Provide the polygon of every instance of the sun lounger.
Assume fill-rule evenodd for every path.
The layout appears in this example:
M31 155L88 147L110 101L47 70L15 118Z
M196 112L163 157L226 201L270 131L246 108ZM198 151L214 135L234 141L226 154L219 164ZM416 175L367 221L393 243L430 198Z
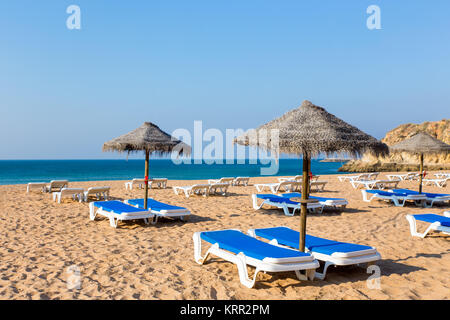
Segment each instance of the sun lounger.
M342 210L347 206L348 202L346 199L340 198L316 197L318 196L309 196L310 199L314 199L318 200L320 204L321 204L325 207L330 207L335 208L340 207ZM301 198L301 193L283 193L285 194L281 194L281 196L289 199L296 198Z
M434 214L420 214L414 215L409 214L406 217L410 225L410 229L411 235L423 238L432 230L442 232L447 235L450 235L450 217L447 217ZM417 232L417 228L416 221L426 222L430 224L426 230L422 233Z
M316 192L324 191L325 186L327 183L327 181L311 181L310 184L310 190L313 191L318 191Z
M80 197L80 202L83 201L87 202L88 201L90 197L94 196L97 200L101 200L103 197L103 200L108 200L110 190L110 186L103 186L101 187L92 187L88 188L88 190L83 193L83 197L81 199Z
M125 182L125 189L130 190L131 190L136 186L141 189L142 188L144 187L145 183L145 179L141 178L135 178L128 182Z
M53 180L48 184L47 184L44 190L46 192L52 193L53 192L58 192L62 190L64 188L68 188L68 184L69 184L68 180Z
M222 230L220 231L195 232L193 236L194 246L194 259L199 264L203 264L207 259L210 254L212 254L236 265L238 270L240 281L243 285L249 288L253 287L259 272L282 272L295 271L296 275L299 280L313 280L315 274L315 270L320 264L309 254L290 249L278 247L256 239L245 234L238 230ZM212 244L202 257L202 240ZM249 278L247 266L251 266L256 268L253 278ZM304 270L304 274L300 273Z
M301 209L300 203L278 195L270 194L252 194L252 198L253 208L257 210L261 209L263 205L267 205L279 208L279 209L283 209L284 214L288 216L294 216L296 211ZM307 206L308 211L322 213L324 205L318 202L316 203L308 203ZM258 204L258 199L263 200L261 204ZM289 211L291 208L292 212Z
M250 177L236 177L233 182L232 185L235 186L240 186L240 185L244 186L248 186Z
M208 196L209 192L210 185L208 184L194 184L196 185L188 186L177 186L173 187L174 193L177 194L177 195L183 192L188 199L190 195L196 194L194 195L203 195L204 197Z
M145 224L149 224L148 219L152 219L154 215L152 212L135 207L116 200L111 201L102 201L92 202L89 204L90 214L90 219L95 221L97 214L104 216L108 218L112 227L117 228L119 220L122 221L127 220L144 219Z
M316 272L316 278L321 279L325 278L328 267L332 265L341 266L361 264L364 263L371 264L382 258L375 248L368 246L356 244L335 241L317 237L306 235L305 240L305 249L317 259L325 262L322 273ZM299 249L299 232L286 227L273 227L275 228L257 229L253 229L249 230L249 234L254 237L260 237L269 240L272 244L284 246L296 249Z
M428 179L423 179L423 183L424 183L427 185L433 185L433 184L440 188L442 188L446 186L448 181L450 180L450 177L446 178Z
M381 190L389 188L397 188L398 184L401 180L354 180L356 181L351 181L353 188L357 189L361 186L362 186L366 189L372 190L373 189L381 189Z
M279 191L292 192L297 191L301 191L301 182L295 181L285 181L283 182L273 183L255 184L255 186L258 192L260 192L267 188L273 193L278 193Z
M342 182L349 180L349 181L360 180L368 180L369 178L369 173L362 173L364 174L352 175L348 175L338 176L338 180Z
M423 206L426 199L425 195L417 194L411 194L399 193L391 191L375 190L361 190L363 197L363 201L369 202L373 199L378 199L387 201L391 201L397 206L404 206L407 201L414 201L415 204L419 206ZM370 193L371 197L369 199L368 196Z
M175 206L171 205L148 198L147 204L148 210L150 210L154 215L152 222L154 224L156 223L159 217L170 218L179 218L183 221L187 221L189 216L191 214L189 210L183 207ZM125 201L125 203L144 210L144 199L130 199Z
M209 185L208 194L213 195L217 194L226 195L227 193L227 191L230 185L230 183L225 182L223 183L210 183Z
M437 176L435 177L441 179L450 178L450 173L442 172L437 172L439 173L435 173L434 176Z
M167 187L167 183L168 179L166 178L152 178L150 179L149 180L149 188L159 188L164 189Z
M233 177L223 177L219 179L209 179L208 182L210 184L222 183L226 183L230 185L234 182L235 178Z
M279 183L280 182L291 181L300 181L298 182L302 181L303 178L302 175L297 175L293 177L284 177L278 178Z
M448 201L450 202L450 194L429 193L425 192L420 193L417 191L406 189L394 189L389 191L398 193L402 193L412 195L422 195L426 197L426 201L424 201L424 206L427 207L432 207L435 202L440 203Z
M297 175L293 177L284 177L278 178L279 183L280 182L289 181L296 181L301 182L303 180L303 176L301 175ZM318 181L318 178L321 176L316 175L312 175L314 176L310 177L310 181Z
M40 192L45 192L45 191L47 184L48 183L42 182L32 182L27 184L27 193L28 193L34 189L39 189L42 191Z
M149 188L153 188L156 187L165 189L166 188L168 179L166 178L151 178L147 181L149 181ZM125 183L125 188L131 190L136 186L140 189L144 188L145 184L145 179L141 178L135 178L130 181L126 182Z
M84 190L83 188L63 188L59 191L51 193L53 197L53 201L58 201L56 202L61 203L61 199L69 197L73 199L73 200L77 200L77 199L81 202L83 198Z

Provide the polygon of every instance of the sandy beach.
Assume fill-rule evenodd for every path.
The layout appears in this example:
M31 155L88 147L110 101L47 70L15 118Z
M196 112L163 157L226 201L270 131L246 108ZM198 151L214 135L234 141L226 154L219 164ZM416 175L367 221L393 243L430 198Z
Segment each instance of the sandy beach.
M88 204L65 199L61 204L52 201L50 195L38 192L26 193L26 185L0 186L0 299L401 299L450 299L450 254L449 237L435 232L423 239L411 236L405 215L411 213L430 213L443 214L450 206L436 206L430 209L417 207L411 204L400 208L380 201L363 202L360 190L354 190L348 182L339 182L335 174L319 178L328 182L324 192L314 194L348 199L349 204L344 212L326 211L322 214L308 214L307 233L339 241L352 242L376 247L383 257L377 264L381 269L381 286L379 290L367 288L368 272L362 267L329 268L326 280L299 281L293 272L259 275L255 288L249 289L240 284L236 266L216 257L202 266L193 261L193 232L234 228L246 231L251 228L283 226L299 229L299 216L285 216L281 210L269 208L257 211L252 208L250 194L257 193L253 183L276 182L277 178L251 178L249 187L231 187L229 196L189 197L174 194L170 186L189 185L203 181L169 181L167 189L150 189L150 196L157 200L189 208L193 214L187 223L163 218L155 225L146 225L141 221L119 222L119 227L115 230L104 217L90 222ZM143 190L125 191L124 181L70 182L71 187L111 186L111 199L143 198ZM74 265L80 269L81 289L67 289L68 275L67 268ZM425 185L424 190L429 192L450 193L450 186L441 189ZM400 182L399 187L417 189L418 182ZM379 178L385 178L384 172Z

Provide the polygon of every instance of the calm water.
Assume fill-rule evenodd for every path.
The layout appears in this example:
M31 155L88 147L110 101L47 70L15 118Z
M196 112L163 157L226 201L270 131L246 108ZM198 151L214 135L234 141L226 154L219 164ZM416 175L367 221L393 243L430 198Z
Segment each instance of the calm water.
M18 160L0 160L0 185L9 184L22 184L30 182L47 182L51 180L66 179L70 181L109 180L124 180L144 176L144 160ZM169 179L186 180L217 178L231 176L248 176L253 177L261 175L260 168L270 165L252 164L234 164L230 165L186 164L176 165L170 160L150 160L150 177L165 177ZM280 159L277 176L300 174L302 167L302 159ZM335 174L342 163L330 162L319 162L319 160L313 160L311 165L313 173L318 175Z

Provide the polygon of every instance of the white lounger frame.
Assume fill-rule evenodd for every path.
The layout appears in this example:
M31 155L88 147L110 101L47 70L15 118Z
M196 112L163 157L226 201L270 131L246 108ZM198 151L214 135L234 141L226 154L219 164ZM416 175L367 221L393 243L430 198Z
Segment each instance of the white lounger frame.
M426 236L431 230L438 231L442 232L447 235L450 235L450 227L443 226L437 221L433 223L431 223L428 227L423 233L419 233L417 230L417 221L414 217L413 215L409 214L405 216L408 221L410 226L410 231L412 236L420 237L421 238L425 238ZM425 223L427 222L423 221L421 221Z
M449 182L450 178L450 177L445 178L429 179L423 179L423 182L427 185L431 185L435 184L437 187L442 188L446 186L448 180Z
M83 197L81 199L80 197L80 202L82 201L86 202L88 201L90 196L94 196L98 199L96 200L101 200L102 197L104 200L108 200L110 189L110 187L108 186L104 186L102 187L92 187L83 193Z
M52 193L53 201L58 201L56 202L61 203L61 199L64 198L72 198L73 200L77 200L77 199L81 202L83 198L84 190L83 188L63 188L58 192L54 192Z
M240 185L244 186L248 186L250 177L236 177L233 182L232 185L235 186L240 186Z
M319 265L318 261L311 256L292 258L266 258L260 260L245 256L245 254L241 252L237 254L221 249L217 243L210 246L206 253L202 257L202 247L201 232L195 232L193 236L194 248L194 258L197 263L201 265L205 263L210 254L217 256L236 265L238 269L239 276L241 284L249 288L253 287L256 281L257 276L259 272L281 272L294 271L299 280L313 280L315 276L315 270ZM253 278L251 280L248 274L247 267L248 265L256 268ZM306 273L302 275L301 270Z
M223 177L219 179L209 179L208 182L210 184L222 183L226 183L230 185L234 182L235 178L233 177Z
M382 190L388 188L388 187L393 188L397 188L398 184L399 184L400 180L352 180L354 181L350 181L354 189L358 189L359 186L364 186L364 188L372 190L373 189L378 189Z
M56 192L52 189L57 189L57 192L58 192L62 190L64 188L68 188L69 182L68 180L53 180L44 188L44 192L50 192L48 193Z
M96 202L92 202L89 204L90 216L90 220L95 220L97 214L101 215L109 219L110 225L116 229L120 219L122 221L129 220L144 219L145 224L149 224L148 219L152 219L154 216L154 214L147 210L139 211L141 212L123 213L118 213L106 211L101 208L95 207L94 204Z
M173 187L174 193L178 195L181 191L185 194L186 198L190 198L188 197L193 194L202 195L205 197L209 195L209 189L210 185L208 184L194 184L196 185L188 186L175 186Z
M261 209L263 205L267 205L272 206L283 209L283 211L286 216L294 216L296 211L301 209L301 205L299 204L293 204L282 202L283 203L277 202L273 202L268 199L261 199L262 203L258 205L258 199L256 194L252 194L252 199L253 207L256 211L257 210ZM324 205L320 203L308 203L307 208L309 212L318 212L319 214L323 212ZM292 209L292 212L289 211L289 209Z
M371 202L372 199L379 199L387 201L391 201L393 202L395 206L399 206L403 207L405 205L406 201L414 201L416 205L425 206L426 198L424 195L416 195L412 194L405 196L397 196L393 194L392 196L388 196L377 194L371 194L371 198L368 198L368 194L365 190L361 190L363 197L363 201L367 202Z
M331 265L337 266L341 266L354 265L366 263L369 265L374 264L374 262L380 260L381 256L375 248L346 253L341 253L337 252L329 255L310 251L305 247L306 252L307 252L314 256L315 259L325 262L322 272L320 273L316 271L315 273L315 277L320 280L325 279L327 270ZM268 242L281 247L292 249L290 247L278 244L278 240L274 239ZM250 229L247 233L251 236L257 238L254 229Z
M301 182L297 181L282 181L284 182L272 183L254 184L258 192L262 192L265 188L269 188L272 193L276 193L284 188L285 191L291 192L300 191L302 186Z

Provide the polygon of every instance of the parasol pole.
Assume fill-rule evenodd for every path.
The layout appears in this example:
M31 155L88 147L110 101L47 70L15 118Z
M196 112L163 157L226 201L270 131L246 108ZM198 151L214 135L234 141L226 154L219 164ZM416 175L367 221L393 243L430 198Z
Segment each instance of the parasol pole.
M424 156L422 152L420 155L420 166L419 171L420 169L419 184L419 193L422 193L422 188L423 172L423 164Z
M148 203L147 205L148 199L148 192L149 166L149 151L147 148L145 151L145 188L144 205L144 209L147 210L148 208Z

